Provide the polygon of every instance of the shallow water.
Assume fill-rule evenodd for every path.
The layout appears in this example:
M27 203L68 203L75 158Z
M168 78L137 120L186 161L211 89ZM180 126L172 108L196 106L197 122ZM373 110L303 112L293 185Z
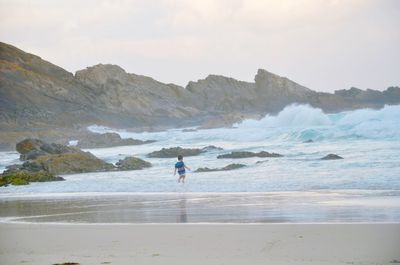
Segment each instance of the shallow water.
M12 222L77 223L118 223L122 224L131 223L290 223L379 222L389 223L400 221L400 197L395 197L389 192L370 193L366 191L340 191L338 192L293 192L249 193L110 193L105 194L93 193L84 195L80 194L61 194L49 197L45 195L25 197L3 198L0 202L0 222Z
M25 186L12 186L0 188L0 200L15 196L27 196L41 194L51 198L58 194L68 194L83 195L93 192L104 194L117 193L183 193L189 195L195 193L238 193L247 192L274 193L299 192L338 193L337 201L342 201L344 206L350 200L347 192L355 192L360 199L359 206L366 204L369 208L373 200L378 206L373 209L381 209L382 197L387 205L394 212L388 215L381 214L379 219L371 210L358 215L357 220L399 221L400 171L400 106L387 106L380 110L359 110L325 115L321 110L302 105L288 107L276 116L267 116L260 121L248 120L234 126L236 128L225 128L184 132L180 129L157 132L134 133L126 131L118 131L122 137L129 137L145 140L157 140L157 142L139 146L128 146L87 150L106 161L114 163L126 156L132 155L145 159L153 164L153 168L137 171L90 173L62 176L67 180L62 182L35 183ZM177 185L173 172L174 159L146 158L147 153L167 147L202 147L212 145L225 148L221 151L212 151L193 157L185 157L184 161L193 170L200 167L223 167L231 163L245 163L245 168L223 172L194 173L188 172L185 186ZM276 152L285 156L278 158L216 159L217 155L239 150ZM284 216L288 220L328 220L334 217L322 218L323 211L315 211L315 219L306 217L313 212L308 208L303 208L303 218L289 210ZM9 164L18 163L18 154L11 152L1 152L0 157L0 170ZM342 160L324 161L319 158L333 152L345 158ZM91 125L90 129L97 132L116 131L108 128ZM333 205L322 204L321 209L332 209ZM293 201L284 207L291 209L297 204ZM311 138L314 143L303 143ZM253 219L239 217L240 221ZM322 202L316 199L315 203Z

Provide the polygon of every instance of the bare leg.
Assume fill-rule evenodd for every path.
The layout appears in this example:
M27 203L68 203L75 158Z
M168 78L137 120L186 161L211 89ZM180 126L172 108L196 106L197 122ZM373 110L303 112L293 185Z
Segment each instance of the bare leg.
M184 185L185 181L185 175L183 175L182 178L182 182Z
M182 178L182 182L184 177L185 176L180 175L178 181L179 184L181 180Z

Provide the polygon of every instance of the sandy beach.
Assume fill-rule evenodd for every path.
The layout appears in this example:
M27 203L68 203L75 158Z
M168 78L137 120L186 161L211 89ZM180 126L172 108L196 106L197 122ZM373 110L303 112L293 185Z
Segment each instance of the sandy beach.
M43 224L12 224L2 223L0 227L0 259L2 265L24 264L41 265L72 262L88 265L95 264L176 264L280 264L391 264L400 263L400 224L222 224L154 224L104 225L97 224L87 225Z

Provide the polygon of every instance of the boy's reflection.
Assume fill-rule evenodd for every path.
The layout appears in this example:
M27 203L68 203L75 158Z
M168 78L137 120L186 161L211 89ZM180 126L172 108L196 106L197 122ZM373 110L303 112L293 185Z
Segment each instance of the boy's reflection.
M187 198L183 197L179 200L177 207L177 214L176 219L177 223L186 223L188 222L187 218L186 203L186 199Z

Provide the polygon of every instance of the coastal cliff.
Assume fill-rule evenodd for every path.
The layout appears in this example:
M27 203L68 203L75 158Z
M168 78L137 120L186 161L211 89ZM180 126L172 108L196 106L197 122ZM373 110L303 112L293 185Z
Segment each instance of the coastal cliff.
M314 91L288 79L274 74L262 69L258 70L254 82L244 82L228 77L212 75L195 82L189 82L186 87L159 82L150 77L128 73L117 65L101 64L86 68L73 74L47 61L5 43L0 43L0 149L12 149L17 141L30 137L36 137L49 141L62 143L84 133L86 126L94 124L138 130L154 130L174 127L191 126L215 127L226 126L247 118L260 118L269 113L277 113L286 106L293 103L306 104L320 108L326 112L335 112L360 108L380 108L387 104L400 104L400 87L389 87L386 91L352 89L335 91L333 94Z

